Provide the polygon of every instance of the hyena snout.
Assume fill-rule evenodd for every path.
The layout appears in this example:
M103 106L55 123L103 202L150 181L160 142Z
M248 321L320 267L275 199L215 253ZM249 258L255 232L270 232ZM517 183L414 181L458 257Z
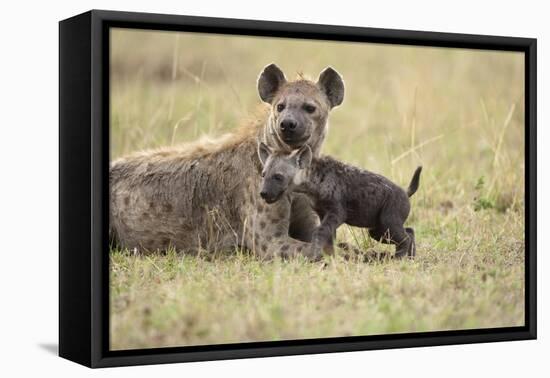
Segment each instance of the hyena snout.
M263 184L260 191L260 196L266 203L271 204L278 201L281 198L285 191L285 185L275 174L275 178L270 177L263 180Z
M271 204L272 203L277 202L280 196L280 193L275 193L268 191L264 191L263 189L260 193L260 197L267 203Z
M284 142L290 145L298 145L302 143L310 137L310 132L308 132L306 122L301 122L295 118L291 117L284 117L279 123L279 133L282 138Z
M260 193L261 198L265 200L265 201L269 203L270 199L271 201L273 196L267 191L263 189Z
M275 188L262 188L261 192L260 190L260 195L261 197L266 203L271 204L275 202L281 197L282 193L282 191L274 189Z
M297 122L295 120L291 119L286 119L280 122L280 128L283 133L287 133L290 134L294 132L297 126Z

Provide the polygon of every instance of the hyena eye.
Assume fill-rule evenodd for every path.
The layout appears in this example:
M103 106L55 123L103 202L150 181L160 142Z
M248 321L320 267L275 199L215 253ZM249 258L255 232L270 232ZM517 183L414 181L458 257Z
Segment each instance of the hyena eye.
M274 180L279 181L283 181L283 176L280 174L274 174L273 177Z
M305 104L303 107L306 112L311 114L311 113L315 112L316 108L316 107L310 104Z
M277 105L277 111L280 112L284 110L285 106L285 105L281 103Z

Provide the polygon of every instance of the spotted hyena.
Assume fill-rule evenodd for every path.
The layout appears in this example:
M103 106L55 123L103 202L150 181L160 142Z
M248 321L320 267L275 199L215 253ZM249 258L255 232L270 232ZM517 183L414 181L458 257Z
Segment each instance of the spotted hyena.
M201 250L212 252L242 247L253 251L263 257L309 254L308 242L319 221L306 196L289 194L275 204L266 204L259 196L261 165L257 155L257 145L260 140L275 151L293 151L308 143L314 155L318 155L327 132L329 111L343 102L344 86L341 76L332 68L325 68L316 82L300 78L290 82L276 65L272 64L264 68L258 79L258 90L261 100L270 105L255 122L213 141L202 140L186 145L142 152L114 161L110 169L110 223L112 240L122 247L147 251L163 250L170 247L191 253Z
M290 153L273 152L266 144L260 143L258 149L259 158L263 166L260 196L268 203L275 203L290 192L304 193L312 200L314 208L321 218L321 224L313 233L313 239L311 248L313 256L321 256L323 249L328 252L332 252L337 227L345 223L352 226L367 228L371 237L382 242L394 244L396 248L396 257L400 258L406 256L415 257L415 245L414 230L409 227L405 228L404 224L410 212L410 197L417 191L422 168L418 167L414 173L407 191L381 175L343 163L327 156L313 158L311 149L306 145Z

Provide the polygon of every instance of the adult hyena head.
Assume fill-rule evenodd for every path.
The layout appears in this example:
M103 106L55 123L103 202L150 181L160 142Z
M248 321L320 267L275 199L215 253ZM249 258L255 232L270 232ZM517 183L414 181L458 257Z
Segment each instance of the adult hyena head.
M314 154L318 155L328 128L328 116L331 109L341 104L344 97L344 84L340 75L333 69L329 67L322 71L316 83L305 79L300 79L293 81L287 81L283 72L273 63L264 68L258 80L258 89L260 97L263 101L271 105L271 111L266 130L266 142L270 147L280 150L289 151L297 149L306 144L310 146Z

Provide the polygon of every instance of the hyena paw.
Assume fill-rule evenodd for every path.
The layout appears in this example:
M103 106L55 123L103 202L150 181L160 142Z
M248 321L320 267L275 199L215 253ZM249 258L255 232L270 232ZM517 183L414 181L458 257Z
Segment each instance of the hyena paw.
M334 252L334 244L332 238L332 237L319 234L313 236L312 244L316 250L321 252L325 254L332 255Z
M322 248L314 243L313 242L309 248L309 250L307 256L310 260L316 262L322 260L323 256L323 252Z

